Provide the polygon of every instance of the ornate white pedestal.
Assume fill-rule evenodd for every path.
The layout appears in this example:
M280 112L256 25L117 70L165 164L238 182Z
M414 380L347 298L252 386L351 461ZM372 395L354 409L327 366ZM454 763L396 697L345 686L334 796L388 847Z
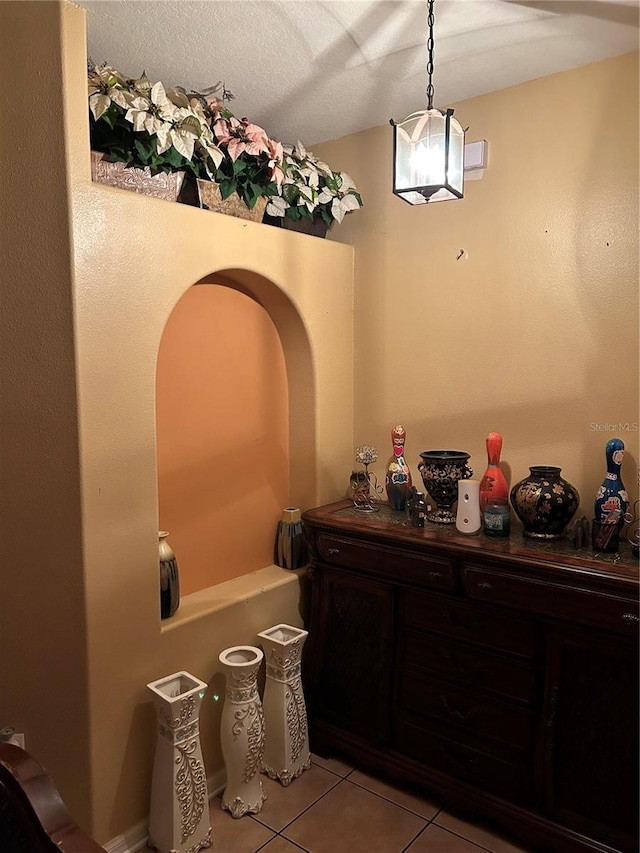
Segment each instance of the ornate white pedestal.
M266 662L266 678L263 702L265 718L266 740L262 769L271 779L278 779L283 786L287 786L306 769L311 766L309 746L306 708L301 681L301 653L308 631L285 624L280 624L258 634L263 644Z
M218 656L226 674L225 702L221 717L221 746L226 769L227 780L222 799L222 808L229 811L235 819L247 813L260 813L265 796L260 775L264 745L264 719L262 706L257 687L257 673L264 654L260 649L250 646L235 646L225 650Z
M146 685L154 697L158 723L156 750L153 771L148 845L155 848L161 853L195 853L202 848L211 847L212 841L206 775L199 738L199 709L207 688L206 684L183 670Z

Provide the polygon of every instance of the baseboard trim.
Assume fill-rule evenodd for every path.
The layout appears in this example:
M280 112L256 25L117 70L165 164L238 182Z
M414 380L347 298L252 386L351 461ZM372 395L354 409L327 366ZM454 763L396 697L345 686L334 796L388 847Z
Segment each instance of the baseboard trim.
M132 827L123 834L115 837L104 846L106 853L137 853L146 847L148 835L148 820L144 820ZM216 773L208 777L207 782L210 801L225 789L226 775L224 768ZM213 826L213 835L215 841L215 826Z

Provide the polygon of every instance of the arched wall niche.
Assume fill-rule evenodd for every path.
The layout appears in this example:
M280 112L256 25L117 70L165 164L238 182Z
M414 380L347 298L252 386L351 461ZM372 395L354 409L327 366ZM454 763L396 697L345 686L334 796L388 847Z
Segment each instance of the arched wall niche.
M183 596L272 565L275 529L283 507L294 504L290 482L302 484L293 491L304 496L305 485L315 493L314 452L315 414L311 346L299 312L277 285L265 277L236 269L206 276L185 291L169 313L159 345L156 372L156 433L158 484L159 528L170 531L170 542L179 558ZM290 465L290 422L294 433L295 465ZM303 477L295 469L303 465Z
M296 306L285 292L271 280L255 272L236 268L224 270L215 275L216 279L247 294L264 307L273 321L281 340L285 357L289 395L289 504L306 508L312 506L317 499L318 486L317 469L317 389L310 337L304 320Z

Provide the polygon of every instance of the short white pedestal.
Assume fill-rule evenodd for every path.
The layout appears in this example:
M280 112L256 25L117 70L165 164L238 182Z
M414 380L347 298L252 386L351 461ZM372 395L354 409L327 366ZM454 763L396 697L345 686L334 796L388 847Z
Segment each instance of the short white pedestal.
M225 650L218 656L226 674L225 702L221 717L221 744L227 778L222 800L222 808L230 812L235 819L247 813L259 813L266 797L260 776L264 746L264 721L263 710L257 687L257 673L264 654L260 649L250 646L235 646Z
M199 709L208 685L186 672L178 672L147 685L154 698L158 722L156 749L153 771L148 845L157 849L161 853L192 853L212 845L206 773L202 756L199 733Z
M262 641L266 660L266 678L263 702L265 718L266 740L263 762L263 770L270 778L279 780L283 786L287 786L306 769L311 766L306 709L301 680L301 656L304 643L308 635L307 631L285 624L280 624L258 634Z

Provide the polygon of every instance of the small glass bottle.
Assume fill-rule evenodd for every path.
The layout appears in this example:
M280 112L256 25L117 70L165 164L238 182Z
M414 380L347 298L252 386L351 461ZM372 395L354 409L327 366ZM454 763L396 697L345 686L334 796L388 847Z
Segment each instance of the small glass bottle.
M508 537L510 533L510 509L507 501L499 500L494 500L486 503L483 514L483 527L485 535L491 537Z

